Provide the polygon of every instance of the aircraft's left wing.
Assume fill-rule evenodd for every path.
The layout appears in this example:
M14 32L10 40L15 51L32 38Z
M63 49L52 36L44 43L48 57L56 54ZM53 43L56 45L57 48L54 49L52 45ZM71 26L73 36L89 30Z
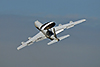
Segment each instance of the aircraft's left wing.
M16 49L19 50L23 48L28 45L28 46L32 44L34 43L32 42L36 42L46 39L45 35L41 32L39 32L39 33L35 35L35 36L31 38L31 37L28 38L29 40L25 42L20 43L23 45L21 45Z

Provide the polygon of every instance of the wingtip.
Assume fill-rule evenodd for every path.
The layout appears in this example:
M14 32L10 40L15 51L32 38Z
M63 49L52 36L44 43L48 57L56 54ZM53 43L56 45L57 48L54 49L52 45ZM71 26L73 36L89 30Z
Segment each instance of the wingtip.
M83 19L83 21L86 21L86 19Z
M17 50L20 50L18 47Z

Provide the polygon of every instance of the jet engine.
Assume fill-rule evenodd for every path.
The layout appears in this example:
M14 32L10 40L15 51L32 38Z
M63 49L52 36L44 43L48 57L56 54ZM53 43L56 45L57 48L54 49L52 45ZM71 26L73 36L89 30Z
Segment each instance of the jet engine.
M43 24L38 21L35 22L35 27L41 31L42 30L46 30L51 28L55 26L55 22L53 22L51 21L44 24Z

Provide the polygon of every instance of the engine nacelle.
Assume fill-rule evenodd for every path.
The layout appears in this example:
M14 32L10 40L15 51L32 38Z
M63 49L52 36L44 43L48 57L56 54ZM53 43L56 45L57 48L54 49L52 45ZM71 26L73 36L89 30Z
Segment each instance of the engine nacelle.
M70 21L70 23L73 23L73 21Z
M38 21L35 22L35 27L40 30L46 30L51 28L55 26L55 22L50 21L52 22L48 22L44 24L43 24Z
M22 46L24 43L25 42L21 42Z
M29 41L31 38L32 37L28 37Z

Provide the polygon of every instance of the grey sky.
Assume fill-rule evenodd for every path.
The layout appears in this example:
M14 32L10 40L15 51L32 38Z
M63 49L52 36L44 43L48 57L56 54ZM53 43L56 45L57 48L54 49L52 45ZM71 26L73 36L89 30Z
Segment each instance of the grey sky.
M0 9L1 7L0 14L0 67L100 67L100 16L99 11L100 13L99 5L100 7L99 0L83 0L85 1L79 0L74 1L72 0L67 0L69 1L63 0L53 0L49 1L43 0L44 1L34 0L16 0L18 1L10 0L1 0L0 3ZM73 21L75 21L81 19L86 17L87 21L83 23L78 25L73 28L66 30L57 36L60 36L68 34L72 35L67 39L63 40L57 43L50 46L47 46L47 44L49 41L50 40L45 40L35 43L34 44L19 51L18 52L16 48L20 45L20 42L28 40L27 38L33 36L39 32L34 26L34 21L37 20L41 21L43 23L47 21L54 21L58 24L57 25L60 23L63 24L67 23L72 20Z
M3 14L10 14L25 15L42 15L40 16L48 15L52 15L50 14L55 15L73 15L73 14L92 16L96 16L100 17L99 11L100 12L99 6L100 6L99 2L100 2L99 0L83 0L85 1L81 0L48 0L50 1L44 0L15 0L17 1L13 0L0 0L0 9L1 7L0 13Z

